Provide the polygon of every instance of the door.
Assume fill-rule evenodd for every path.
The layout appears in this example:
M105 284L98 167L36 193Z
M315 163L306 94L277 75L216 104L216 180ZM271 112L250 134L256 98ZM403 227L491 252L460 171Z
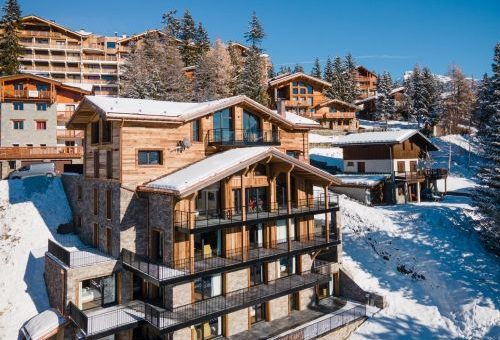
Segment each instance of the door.
M158 262L162 261L163 257L163 233L157 230L152 230L151 235L151 246L150 251L151 249L150 257L153 261L157 261Z
M400 173L404 173L405 171L405 162L403 161L397 161L397 172Z
M357 162L357 172L360 173L365 173L365 162Z

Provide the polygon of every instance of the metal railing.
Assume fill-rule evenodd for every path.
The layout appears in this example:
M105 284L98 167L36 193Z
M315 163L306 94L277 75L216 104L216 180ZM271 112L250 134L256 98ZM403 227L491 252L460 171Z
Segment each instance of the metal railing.
M352 308L331 316L327 318L323 318L314 323L310 323L299 329L283 335L279 335L269 339L272 340L306 340L313 339L322 335L330 332L353 321L366 317L366 305L359 305Z
M55 242L51 240L48 240L48 252L54 256L62 262L67 266L73 268L93 265L99 263L110 261L115 261L116 259L107 254L103 251L96 248L91 247L87 247L83 249L74 251L70 251Z
M244 206L214 209L198 210L193 212L178 210L174 210L174 225L179 228L189 229L238 224L248 221L273 218L303 213L311 213L324 211L326 207L333 208L338 205L338 196L329 194L326 199L324 195L294 201L290 202L291 207L289 210L287 202L269 202L258 201L250 203Z
M145 307L145 320L159 330L163 330L180 324L189 325L195 324L197 321L219 316L235 310L244 308L285 295L325 282L329 281L329 276L308 271L304 272L300 275L294 274L265 283L238 290L197 302L174 308L171 310L165 310L146 304Z
M249 261L262 260L279 257L285 255L289 252L289 246L287 238L271 242L263 243L256 243L246 247L241 247L219 253L213 251L208 254L200 253L192 257L170 261L153 261L145 256L136 254L126 249L122 249L121 257L122 263L149 276L151 278L161 284L194 274L199 274L214 270L231 267L236 267ZM338 240L332 235L327 243L325 230L321 232L309 235L299 235L294 237L290 243L290 251L300 251L336 243Z
M279 132L275 131L252 130L246 129L214 129L208 131L207 134L208 143L214 145L280 145L280 139Z

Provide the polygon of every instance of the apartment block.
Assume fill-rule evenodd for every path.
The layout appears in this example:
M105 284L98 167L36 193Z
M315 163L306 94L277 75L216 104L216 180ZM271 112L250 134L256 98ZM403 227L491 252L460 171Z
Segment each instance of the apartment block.
M341 281L345 279L339 269L342 251L341 222L337 197L329 189L340 182L333 176L310 165L308 154L308 132L320 124L289 112L276 112L242 95L204 103L180 103L105 97L87 96L67 124L68 128L85 131L84 172L82 176L62 176L74 216L74 230L89 247L76 250L51 241L45 260L45 279L51 304L72 321L72 327L66 333L94 339L199 339L251 337L254 331L270 324L277 332L280 323L298 315L313 315L310 308L321 306L324 315L335 306L333 297L342 294ZM357 305L349 312L323 328L325 332L365 317L364 306Z
M3 179L9 172L22 166L44 161L51 161L56 163L57 170L62 171L64 164L81 162L84 131L67 130L65 125L81 100L83 96L92 93L88 89L67 85L49 78L27 74L20 74L11 76L0 77L0 172Z

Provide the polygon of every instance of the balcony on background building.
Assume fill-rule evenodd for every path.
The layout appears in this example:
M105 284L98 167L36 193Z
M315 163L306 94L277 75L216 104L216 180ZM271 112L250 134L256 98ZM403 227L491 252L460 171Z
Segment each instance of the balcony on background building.
M32 159L74 159L81 158L83 149L79 146L66 146L62 147L56 146L41 146L37 147L0 147L0 159L3 160Z
M78 130L73 130L59 129L57 130L56 131L56 137L59 138L68 138L72 139L77 138L84 138L84 131Z
M20 90L14 90L4 89L2 96L4 101L5 99L10 100L41 100L48 101L53 98L53 92L49 90L30 90L26 89Z

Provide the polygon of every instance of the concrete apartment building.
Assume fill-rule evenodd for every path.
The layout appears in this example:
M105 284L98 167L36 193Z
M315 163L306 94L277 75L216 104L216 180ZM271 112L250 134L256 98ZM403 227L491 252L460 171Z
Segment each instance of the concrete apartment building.
M27 74L21 74L10 76L0 77L0 172L3 179L11 171L34 162L51 161L56 162L56 168L61 171L64 164L79 162L82 156L82 147L83 131L66 130L65 125L71 115L84 95L91 94L89 90L67 85L49 78Z
M330 193L330 187L340 183L335 177L310 165L308 154L308 130L317 127L318 123L285 111L275 112L244 96L240 96L202 103L179 103L119 98L86 96L68 123L68 128L85 131L84 175L63 175L63 181L74 215L74 230L89 247L77 250L50 241L45 260L45 277L50 303L71 321L73 326L61 330L67 337L115 339L209 339L221 337L239 339L271 336L268 327L281 339L296 338L305 328L291 331L294 318L301 317L304 325L339 309L332 296L344 296L366 303L366 293L354 284L340 267L342 250L341 223L337 198ZM321 326L324 333L365 319L364 305L348 302L349 310L336 316L328 316L328 326ZM373 303L384 304L383 299L373 294Z
M336 99L331 99L325 96L324 91L332 86L330 83L303 73L298 72L291 74L283 74L270 79L268 83L268 90L271 101L271 108L277 109L280 104L286 110L314 120L320 123L321 127L327 129L340 132L350 132L358 130L359 123L356 117L356 113L358 109L356 105Z

